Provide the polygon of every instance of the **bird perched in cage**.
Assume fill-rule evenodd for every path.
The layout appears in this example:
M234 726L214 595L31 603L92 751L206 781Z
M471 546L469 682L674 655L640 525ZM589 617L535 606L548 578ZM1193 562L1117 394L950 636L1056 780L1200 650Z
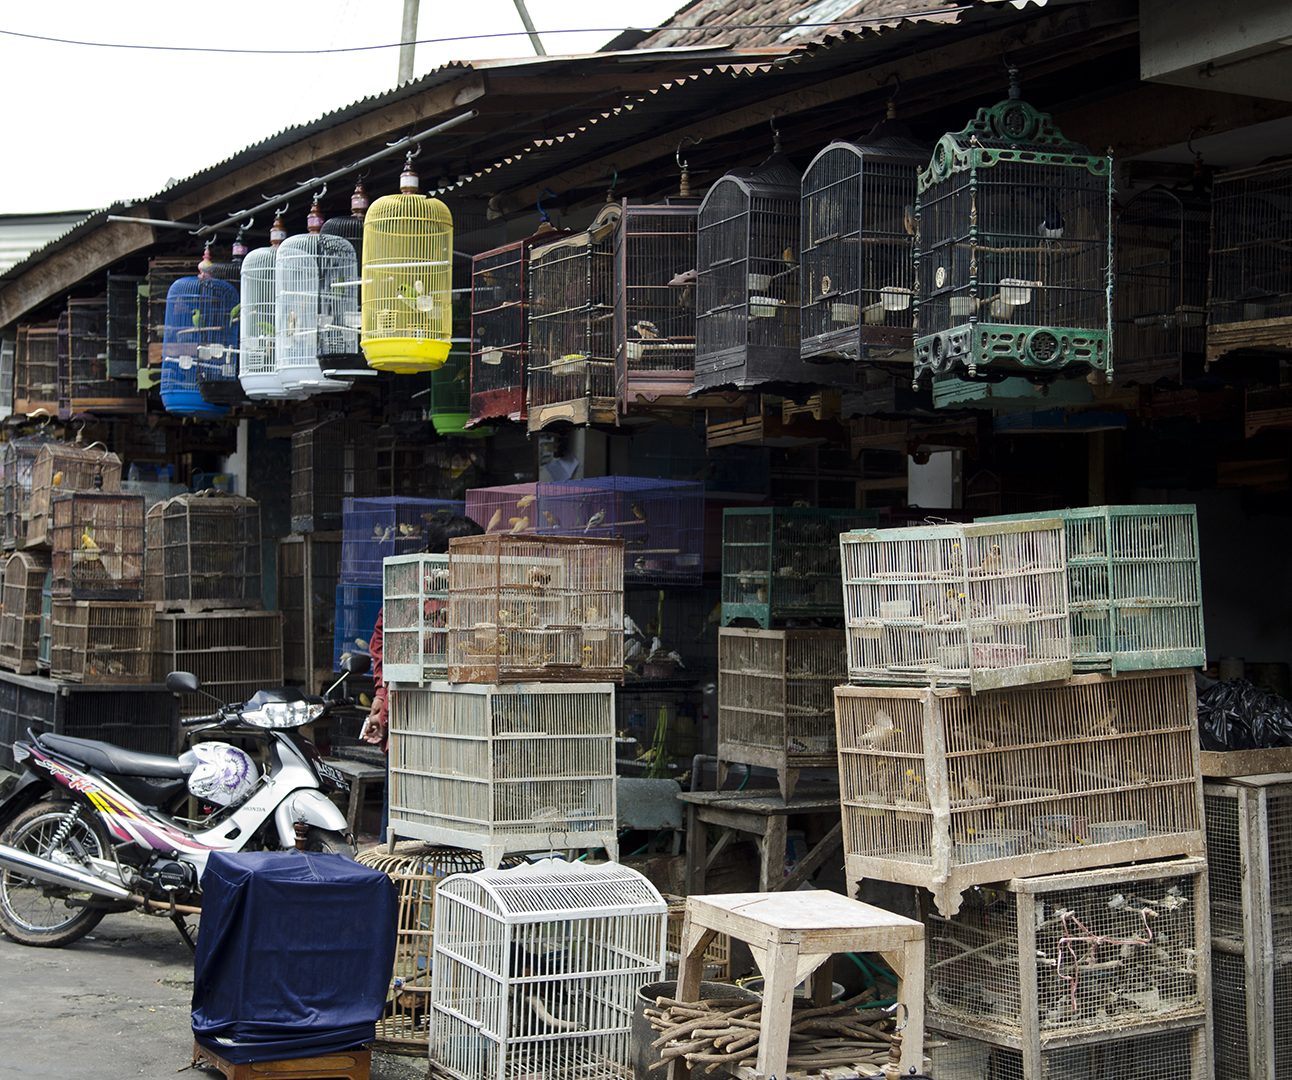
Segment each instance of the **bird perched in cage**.
M605 521L606 513L604 509L599 509L590 516L584 527L585 533L591 529L599 526Z
M644 635L641 629L635 621L629 614L625 613L623 622L625 635L629 637L644 638Z
M637 503L633 502L630 506L631 513L638 522L646 523L647 519L646 513Z
M529 518L526 514L521 516L509 518L509 523L511 526L510 532L513 534L522 533L529 526Z
M529 583L538 588L545 587L550 584L552 576L551 571L538 566L533 566L529 568L527 575Z
M535 502L536 498L535 494L527 494L518 500L516 504L516 509L521 510L527 508Z
M1062 213L1056 203L1050 201L1046 205L1043 217L1038 227L1038 235L1045 239L1060 239L1064 236L1065 222Z
M638 556L634 561L633 566L634 570L639 573L643 573L647 568L647 561L644 556Z
M201 328L203 320L201 308L195 308L192 315L191 320L192 326L195 328Z
M542 513L544 519L550 527L555 528L559 527L559 520L553 512L549 510L543 510Z
M1001 549L998 544L991 544L979 568L983 574L999 573L1003 568L1003 561Z
M792 246L787 245L783 250L781 254L781 260L787 268L793 268L797 266L797 257Z
M503 515L503 509L500 507L493 512L485 528L486 533L494 531L501 522Z
M643 658L643 654L644 646L641 640L635 638L631 638L626 641L624 652L624 656L625 664L627 665Z
M64 475L62 471L56 471L51 478L51 482L54 487L59 487L63 484Z
M81 550L93 553L99 552L99 546L94 537L94 525L87 523L83 528L79 543Z
M641 339L646 340L655 339L659 337L659 331L657 325L648 320L640 320L634 324L633 328Z
M416 279L411 286L405 283L400 283L397 287L397 293L399 297L406 305L415 309L421 306L421 302L425 299L425 287L422 279Z

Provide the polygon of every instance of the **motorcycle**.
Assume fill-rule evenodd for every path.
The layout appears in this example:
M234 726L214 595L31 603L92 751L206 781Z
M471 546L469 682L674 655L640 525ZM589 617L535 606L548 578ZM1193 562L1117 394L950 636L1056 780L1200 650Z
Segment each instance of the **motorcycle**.
M178 757L140 753L98 741L46 733L13 743L13 756L21 777L0 804L0 931L22 945L59 948L83 937L111 912L138 910L169 917L192 948L192 920L200 911L200 879L210 852L300 848L354 856L346 818L325 792L349 790L347 781L299 730L327 715L336 704L333 695L349 676L366 672L368 656L347 656L339 679L321 697L307 697L295 689L261 690L243 704L222 704L216 712L181 721L192 732L221 733L264 745L262 766L241 748L219 740L194 742ZM192 673L171 672L165 686L174 693L204 692Z

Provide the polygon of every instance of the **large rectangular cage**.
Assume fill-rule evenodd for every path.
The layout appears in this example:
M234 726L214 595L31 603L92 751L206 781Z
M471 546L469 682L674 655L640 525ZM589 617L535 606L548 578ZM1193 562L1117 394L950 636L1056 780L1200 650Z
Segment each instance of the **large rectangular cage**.
M335 592L332 665L334 671L340 671L345 655L370 655L371 641L378 616L382 613L383 588L381 584L360 583L352 585L342 577Z
M436 900L430 1055L432 1073L461 1080L512 1080L541 1077L545 1080L628 1080L633 1076L631 1028L639 988L662 977L666 905L654 887L636 871L617 865L591 866L546 860L535 865L451 877L440 884Z
M139 600L143 598L145 550L144 496L97 492L70 492L54 496L52 507L52 525L50 537L53 596L82 599Z
M57 412L58 360L58 327L56 321L42 324L21 324L17 327L14 364L13 413L32 414L42 410L53 417Z
M162 363L166 305L170 287L178 280L193 274L197 262L190 256L166 256L150 258L143 293L140 298L144 300L140 330L144 352L141 358L141 367L159 368Z
M425 688L396 687L390 699L390 834L482 852L486 865L496 867L505 853L576 849L605 849L613 861L617 852L615 772L615 691L609 683L478 685L433 682Z
M839 686L835 698L845 858L849 881L873 878L921 886L932 891L943 914L954 915L968 887L1020 877L1203 852L1202 814L1195 688L1193 672L1156 672L1120 676L1082 675L1060 685L971 694L963 691Z
M614 232L623 208L615 202L604 207L588 229L529 249L528 363L526 373L527 427L532 432L559 422L583 425L615 423L618 413L616 390L614 324Z
M385 682L418 685L447 677L449 558L447 554L416 554L387 558L384 563L383 609L383 677Z
M1213 1014L1217 1080L1280 1080L1292 1071L1292 778L1284 774L1209 781L1203 785L1209 878Z
M171 670L189 671L198 677L203 690L223 702L242 703L261 689L283 686L282 614L278 612L229 610L192 613L160 613L156 615L153 680L161 684ZM199 715L211 712L211 699L189 693L180 699L181 716Z
M36 672L39 666L38 655L44 583L49 570L49 559L44 553L33 551L11 553L5 561L0 614L0 666L15 673L28 674Z
M528 349L527 253L534 238L518 241L475 255L472 262L470 390L469 412L472 421L499 420L523 421L525 417L525 378Z
M116 493L120 491L122 467L120 457L98 444L85 445L52 441L44 444L38 449L32 468L31 493L28 508L28 527L25 537L18 537L19 546L43 546L50 543L52 522L51 511L54 496L75 492L97 492Z
M1209 363L1233 352L1244 350L1292 350L1292 261L1286 252L1292 235L1292 157L1246 169L1218 173L1212 184L1212 200L1207 340L1207 359Z
M728 508L723 510L721 616L723 625L752 623L765 629L793 619L843 619L839 537L843 533L879 524L878 511L797 507Z
M330 532L342 529L343 503L348 498L375 496L376 448L373 429L354 421L332 418L294 430L291 443L291 528L294 533Z
M33 435L19 436L6 442L3 448L3 515L1 538L3 550L11 550L25 544L29 527L32 484L36 459L42 446L49 441L49 437L41 432Z
M833 688L846 680L846 650L843 629L798 629L772 630L722 627L718 639L718 760L723 763L738 763L772 769L777 774L780 790L786 800L792 798L801 769L837 768Z
M802 175L800 194L802 258L801 355L806 360L825 363L839 361L911 365L913 338L913 254L916 169L928 159L927 149L913 139L901 123L890 117L858 143L835 141L819 152Z
M1073 665L1079 671L1128 671L1205 666L1206 660L1196 506L1180 504L1083 507L1036 514L983 519L979 521L1061 519L1065 524L1069 606Z
M967 687L974 691L1067 679L1072 673L1064 526L1059 518L1040 518L1022 522L940 525L849 532L839 537L851 681Z
M107 378L128 383L132 387L137 386L140 328L139 321L139 292L146 279L141 276L108 272L106 279L105 361Z
M104 296L90 299L69 299L66 310L67 341L65 349L61 351L58 378L58 403L60 416L68 417L84 414L140 414L145 411L146 401L133 384L111 376L108 361L108 298Z
M450 540L448 675L451 682L490 683L525 681L624 681L623 541L550 536L487 534Z
M284 678L288 683L319 689L333 671L336 590L339 578L341 542L339 533L312 533L285 537L278 541L276 574L277 608L283 615Z
M534 481L514 484L468 489L465 494L465 515L487 532L535 532L542 533L552 531L558 520L542 518L538 508L538 485Z
M51 610L50 671L51 678L86 683L148 683L152 678L155 613L152 603L53 599Z
M162 605L201 606L260 607L262 603L261 520L259 503L252 499L212 489L194 493L185 493L154 505L147 513L147 598Z
M1031 378L1094 371L1111 378L1113 367L1111 332L1114 265L1111 228L1113 188L1111 160L1065 138L1050 117L1019 98L1015 83L1007 100L979 111L963 130L942 136L927 167L918 174L916 210L915 376L933 375L936 404L939 381L1027 373Z
M365 583L381 586L383 579L383 560L391 556L417 553L424 550L429 527L450 517L462 515L465 509L464 502L454 500L398 497L345 498L343 502L343 537L341 575L343 581L354 584Z

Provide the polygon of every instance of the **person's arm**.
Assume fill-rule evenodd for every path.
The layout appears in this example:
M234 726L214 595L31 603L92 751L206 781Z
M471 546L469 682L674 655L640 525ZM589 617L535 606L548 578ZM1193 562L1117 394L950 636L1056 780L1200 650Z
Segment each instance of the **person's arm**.
M384 607L379 613L370 638L371 671L374 682L374 693L369 715L360 733L360 739L370 743L385 746L388 720L388 692L384 683L382 658L383 648Z

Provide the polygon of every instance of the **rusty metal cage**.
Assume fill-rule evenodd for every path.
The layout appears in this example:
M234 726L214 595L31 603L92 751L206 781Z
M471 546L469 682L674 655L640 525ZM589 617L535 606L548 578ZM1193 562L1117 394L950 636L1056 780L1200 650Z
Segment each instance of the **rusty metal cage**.
M86 413L109 414L139 414L145 411L146 399L137 393L135 386L110 376L108 360L108 298L102 297L93 299L69 299L66 311L67 336L65 349L61 350L58 377L58 397L59 415L66 417Z
M525 420L526 416L525 387L529 335L527 253L537 237L530 237L475 255L472 262L471 321L470 417L473 422L495 419Z
M105 372L109 379L126 381L133 387L137 380L139 356L139 289L145 282L145 277L109 272L106 277Z
M327 532L341 529L344 499L372 496L376 489L376 445L372 429L360 423L339 418L333 418L293 431L291 446L291 528L294 533Z
M382 665L385 682L418 685L445 677L447 670L448 603L449 571L447 554L416 554L387 558L384 563Z
M21 324L17 327L14 364L13 409L15 413L30 414L42 410L52 416L57 413L58 359L58 326L56 321L42 324Z
M50 536L53 596L78 599L139 600L143 598L145 541L143 496L100 492L70 492L55 495L52 505L52 524Z
M623 541L568 537L496 534L455 538L450 541L450 575L448 665L451 682L496 683L534 680L568 682L624 680Z
M335 619L335 596L339 578L341 542L339 533L313 533L280 538L278 545L277 574L277 606L283 617L283 645L284 677L287 682L318 689L332 674Z
M153 681L161 683L170 671L188 671L197 676L206 692L227 703L243 703L260 689L278 687L283 684L282 618L280 612L232 610L156 614ZM180 716L200 715L211 711L210 699L193 694L181 698Z
M148 683L152 678L155 611L151 603L53 599L51 607L50 671L52 678L85 683Z
M1200 854L1203 848L1195 690L1193 672L1156 672L1116 677L1083 674L1064 684L971 694L964 691L841 686L834 690L846 865L850 882L872 877L930 888L943 914L956 914L962 892L971 886L1016 877L1101 866L1149 858Z
M529 341L526 381L528 430L537 431L557 422L584 424L615 422L618 413L615 380L614 315L614 233L623 209L618 203L605 206L587 230L530 248L527 268L529 287L528 329Z
M17 673L29 674L37 671L43 593L46 577L49 572L49 562L45 554L34 552L14 552L6 559L3 583L3 607L0 611L0 666Z
M50 441L39 448L33 465L27 536L18 538L19 546L41 546L50 542L51 504L55 495L77 492L97 492L118 493L121 487L121 462L119 457L98 444L84 445Z
M3 525L0 545L7 551L25 543L29 527L31 491L35 462L40 449L50 439L46 434L39 433L29 436L20 436L5 443L3 453Z
M846 650L843 629L800 629L770 630L726 627L719 629L718 684L718 761L764 767L775 770L783 798L791 799L802 769L837 767L833 697L834 687L846 680Z
M262 600L260 505L252 499L212 489L196 493L185 493L154 505L147 513L147 598L165 605L260 607Z

